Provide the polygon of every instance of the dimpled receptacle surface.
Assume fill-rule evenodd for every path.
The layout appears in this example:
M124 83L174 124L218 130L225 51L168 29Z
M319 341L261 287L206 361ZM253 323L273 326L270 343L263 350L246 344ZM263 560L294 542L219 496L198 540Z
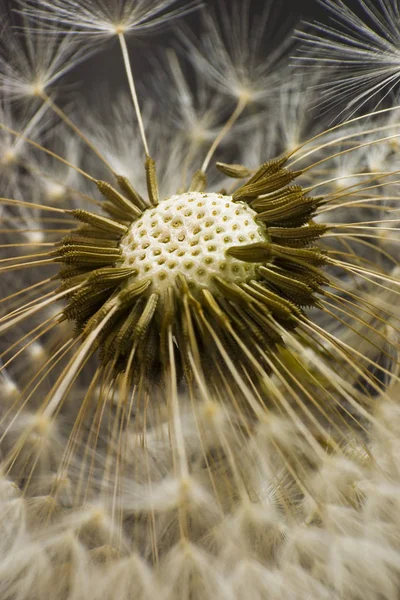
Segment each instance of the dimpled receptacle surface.
M169 286L176 286L176 275L183 274L191 287L207 287L213 291L213 277L217 275L229 282L240 283L254 277L257 265L241 261L225 254L227 249L233 246L244 245L267 241L266 231L263 225L255 221L256 212L243 203L232 201L232 197L214 193L189 192L168 198L155 207L147 209L140 218L133 223L120 243L123 259L120 266L133 268L133 277L140 279L151 277L153 281L153 290L161 292Z

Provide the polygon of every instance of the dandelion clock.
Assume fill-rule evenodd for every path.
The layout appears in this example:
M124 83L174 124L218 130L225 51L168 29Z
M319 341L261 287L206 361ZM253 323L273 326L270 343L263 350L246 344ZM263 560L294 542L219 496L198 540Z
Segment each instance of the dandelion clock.
M398 45L400 10L397 0L322 1L325 22L302 23L294 33L277 27L278 2L217 2L212 6L172 0L21 0L3 26L0 66L1 297L0 302L0 599L9 600L253 599L258 600L396 600L400 594L399 223L400 123ZM104 66L90 81L81 75L97 63ZM118 86L108 64L120 70Z

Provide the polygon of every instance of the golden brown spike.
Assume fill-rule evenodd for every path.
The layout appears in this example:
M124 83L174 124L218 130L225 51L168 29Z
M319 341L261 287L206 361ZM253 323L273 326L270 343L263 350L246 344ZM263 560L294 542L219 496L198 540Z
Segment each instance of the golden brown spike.
M245 178L250 176L251 172L248 168L243 165L237 164L228 164L220 162L216 162L216 167L225 175L232 178L241 179Z
M195 191L202 192L206 189L207 183L207 177L205 173L201 170L198 170L193 176L191 182L189 186L189 191Z
M80 209L75 209L67 212L72 215L78 220L99 229L107 232L111 235L121 236L127 232L127 227L111 219Z
M225 253L237 259L242 260L248 262L261 263L266 261L270 259L271 255L271 245L265 241L265 243L257 242L257 243L245 245L235 246L230 247Z
M135 189L127 177L121 175L117 175L116 178L118 184L120 188L127 198L136 206L140 209L144 210L148 207L145 201Z
M148 192L151 203L154 206L158 205L159 201L159 194L156 173L155 161L149 156L147 156L145 164L147 187Z
M126 219L129 220L140 217L142 211L134 204L130 200L126 198L120 193L110 184L101 180L97 180L96 183L97 186L102 195L119 209L122 213L126 215Z

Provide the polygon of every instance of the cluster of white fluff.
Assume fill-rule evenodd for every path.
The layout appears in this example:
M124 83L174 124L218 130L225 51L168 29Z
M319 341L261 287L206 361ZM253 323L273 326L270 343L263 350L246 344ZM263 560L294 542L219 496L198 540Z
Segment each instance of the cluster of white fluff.
M129 470L120 478L118 502L123 513L122 530L116 530L104 476L100 490L93 483L84 508L71 509L71 500L80 481L70 472L57 502L48 492L64 445L60 432L48 429L44 423L37 424L36 438L28 441L40 463L40 472L49 474L49 482L41 481L39 490L33 482L23 495L10 476L1 476L2 540L1 544L0 589L3 598L97 598L101 599L164 598L309 598L396 598L400 582L399 551L399 493L398 440L399 412L394 388L393 397L382 404L372 435L373 441L368 448L346 447L340 455L327 456L318 462L288 428L288 423L278 421L258 426L250 442L231 458L250 494L234 489L232 467L222 455L218 464L213 465L216 488L211 487L199 454L193 423L184 419L187 446L192 452L191 474L181 482L171 476L167 442L149 438L149 447L141 453L132 439ZM303 497L285 468L274 455L277 445L289 453L303 454L311 462L302 482L308 493ZM188 512L191 540L180 540L176 509L183 504ZM219 437L208 440L216 455L225 424L209 414L203 417ZM155 547L158 553L157 567L148 566ZM151 493L147 486L148 468L153 479ZM150 537L147 519L154 520Z
M198 2L114 0L20 0L17 32L9 27L0 62L0 215L2 299L0 303L0 600L397 600L400 589L399 227L399 181L400 107L394 93L388 102L384 64L399 45L387 18L400 19L398 0L380 0L378 9L360 0L360 5L379 26L379 38L349 11L344 0L323 0L357 35L323 27L329 42L306 30L302 35L315 61L340 60L341 52L353 69L332 87L348 94L365 72L375 78L376 70L362 62L373 54L378 71L374 93L383 104L355 112L365 95L355 94L351 120L341 123L336 116L350 107L343 103L333 115L319 110L320 88L327 85L325 68L311 72L287 58L291 37L269 52L265 43L272 0L260 15L247 0L204 13L203 29L196 36L176 18L200 8ZM73 322L62 319L65 295L55 278L58 271L51 254L74 224L72 209L101 210L101 199L93 179L109 180L112 172L128 177L142 196L146 195L145 146L156 163L160 198L185 199L193 175L202 167L208 173L210 197L232 194L232 179L213 167L214 160L247 167L250 175L262 163L286 152L290 170L302 170L298 182L313 196L326 198L314 220L330 227L320 244L328 253L330 282L316 307L308 307L298 333L279 328L282 342L264 374L262 392L250 378L238 378L228 347L221 344L220 376L226 390L222 398L214 382L198 376L196 392L182 381L168 389L156 383L150 393L129 389L127 405L122 403L123 385L114 385L95 356L75 353L88 342L75 335ZM119 90L107 90L107 78L94 83L96 102L71 84L76 66L110 37L117 38L128 77ZM140 88L135 79L135 35L141 35L151 53L154 40L143 36L149 30L168 25L173 20L177 40L168 32L168 43Z

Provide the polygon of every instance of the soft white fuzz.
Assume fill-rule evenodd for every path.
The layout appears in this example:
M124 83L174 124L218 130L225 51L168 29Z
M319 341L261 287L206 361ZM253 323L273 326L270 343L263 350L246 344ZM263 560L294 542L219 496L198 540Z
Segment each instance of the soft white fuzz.
M199 30L171 30L162 40L161 57L155 57L155 39L143 35L193 11L200 3L169 0L20 0L22 30L5 29L0 65L0 280L0 600L398 600L400 596L400 264L400 107L385 93L398 81L400 12L397 0L361 1L359 17L342 0L324 0L337 22L303 34L317 69L311 72L284 55L292 43L272 17L277 1L265 2L261 12L251 0L217 1L216 10L194 20ZM94 81L82 81L81 59L98 51ZM321 89L334 92L339 109L327 115L320 109ZM355 110L370 96L383 104L371 114ZM117 59L123 75L119 87L107 78ZM144 66L139 63L133 34L142 36ZM271 27L278 33L276 46L269 48ZM317 240L307 237L311 231L324 231ZM355 118L339 122L349 108Z

